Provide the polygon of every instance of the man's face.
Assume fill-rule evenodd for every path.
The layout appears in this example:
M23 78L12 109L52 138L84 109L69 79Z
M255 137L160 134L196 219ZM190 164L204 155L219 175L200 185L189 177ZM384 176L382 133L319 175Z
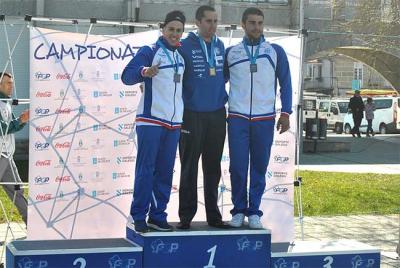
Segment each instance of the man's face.
M212 37L216 32L217 24L218 20L217 17L217 13L213 11L205 11L203 16L200 21L196 20L196 24L198 28L200 34L203 38L208 39Z
M0 92L1 92L9 97L12 95L13 85L13 79L5 75L4 75L0 83Z
M246 36L251 40L255 40L259 39L263 32L264 24L263 23L264 18L261 16L252 14L247 17L245 23L242 23L242 27L245 32Z

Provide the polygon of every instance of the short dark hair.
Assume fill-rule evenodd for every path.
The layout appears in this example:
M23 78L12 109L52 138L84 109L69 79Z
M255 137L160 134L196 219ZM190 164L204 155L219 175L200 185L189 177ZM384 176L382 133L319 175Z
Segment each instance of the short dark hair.
M201 21L201 19L205 16L205 12L208 11L214 12L216 11L214 7L206 5L202 5L204 6L200 6L196 11L196 12L195 16L196 20Z
M262 11L258 8L254 7L249 7L251 8L248 8L243 12L242 17L242 23L245 23L248 18L249 15L255 15L262 16L264 19L264 15Z
M0 83L5 75L6 76L10 78L12 78L12 75L10 73L6 72L0 72Z

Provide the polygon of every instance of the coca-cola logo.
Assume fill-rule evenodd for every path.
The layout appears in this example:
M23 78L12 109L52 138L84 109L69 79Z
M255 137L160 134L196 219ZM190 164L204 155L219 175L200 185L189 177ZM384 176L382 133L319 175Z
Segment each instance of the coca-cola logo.
M39 98L47 98L52 96L52 92L48 91L37 91L36 93L36 97Z
M70 148L71 144L70 142L65 142L63 143L56 143L55 148L60 149Z
M62 109L58 108L55 113L58 114L70 114L71 110L70 108L66 108Z
M69 176L57 176L55 180L55 182L66 182L71 180L71 177Z
M39 160L37 161L36 161L35 165L38 166L50 166L51 162L51 160Z
M47 125L49 126L45 126L39 127L41 126L36 127L36 131L39 132L50 132L51 130L51 126Z
M60 73L56 75L56 79L59 80L69 80L71 79L71 75L68 73Z
M36 196L36 200L39 201L44 201L49 200L53 197L52 196L51 194L39 194Z

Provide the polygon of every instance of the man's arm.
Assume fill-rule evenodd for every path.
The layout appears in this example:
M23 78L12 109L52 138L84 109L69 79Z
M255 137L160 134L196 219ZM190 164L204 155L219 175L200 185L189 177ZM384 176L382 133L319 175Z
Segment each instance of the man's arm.
M277 130L280 130L279 134L286 132L290 127L289 116L292 112L292 90L291 77L289 65L288 61L287 56L283 48L275 44L272 45L277 53L277 57L276 76L279 82L280 88L280 95L282 107L280 117L277 124Z
M23 128L29 120L29 112L28 110L24 110L26 111L22 112L19 118L16 118L13 113L12 116L13 119L8 123L5 121L3 119L1 115L0 113L0 118L1 130L2 130L1 134L5 135L10 134L17 132Z

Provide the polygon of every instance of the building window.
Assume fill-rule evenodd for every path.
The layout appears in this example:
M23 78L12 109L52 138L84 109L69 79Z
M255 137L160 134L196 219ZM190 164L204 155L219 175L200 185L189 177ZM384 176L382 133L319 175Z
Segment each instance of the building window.
M307 69L306 77L305 75L306 80L320 80L322 77L322 63L307 63Z

